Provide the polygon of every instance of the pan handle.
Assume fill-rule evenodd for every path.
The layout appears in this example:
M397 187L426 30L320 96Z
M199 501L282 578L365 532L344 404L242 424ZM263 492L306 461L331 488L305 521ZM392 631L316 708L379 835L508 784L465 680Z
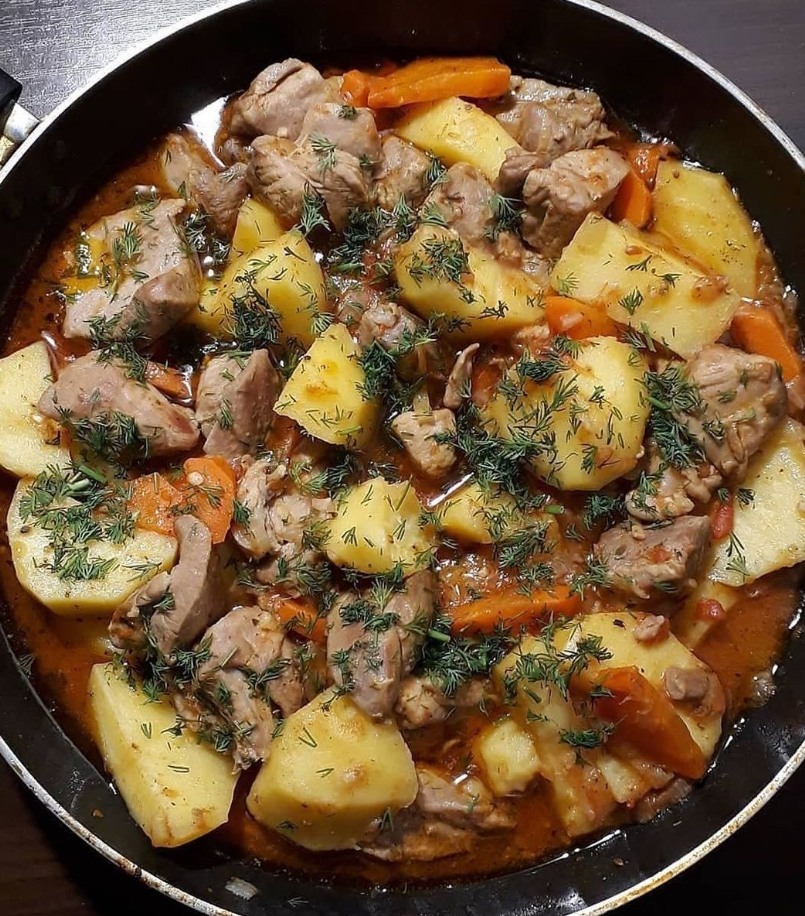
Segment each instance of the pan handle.
M16 80L0 68L0 128L3 132L0 136L0 167L4 164L14 151L27 137L38 124L38 120L17 103L22 87Z

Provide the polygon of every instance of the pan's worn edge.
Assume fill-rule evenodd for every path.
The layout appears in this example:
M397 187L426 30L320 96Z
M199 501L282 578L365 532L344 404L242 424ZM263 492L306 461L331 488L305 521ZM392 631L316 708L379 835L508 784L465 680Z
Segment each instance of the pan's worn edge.
M34 778L0 735L0 754L21 781L46 808L87 844L125 872L168 897L207 916L238 916L232 910L221 908L180 889L154 874L144 870L101 840L60 804ZM772 798L805 760L804 741L776 775L752 800L713 835L670 865L630 888L577 912L576 916L599 916L640 897L688 869L734 834ZM568 5L584 8L623 25L661 45L699 70L733 97L772 135L799 167L805 172L805 155L763 109L717 69L668 36L632 17L592 0L564 0ZM46 116L0 170L0 189L28 149L51 124L78 99L122 65L168 38L199 22L213 17L225 10L249 4L254 0L225 0L160 31L102 69Z

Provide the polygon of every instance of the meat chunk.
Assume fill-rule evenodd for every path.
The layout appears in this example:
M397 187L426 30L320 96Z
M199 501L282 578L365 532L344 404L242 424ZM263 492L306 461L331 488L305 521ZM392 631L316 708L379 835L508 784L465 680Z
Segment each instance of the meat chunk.
M514 76L511 80L510 92L497 104L495 113L498 120L523 148L539 157L538 164L543 167L570 151L586 149L613 136L605 123L606 114L598 96L592 92L553 85L541 80Z
M236 163L224 171L212 166L184 135L172 134L167 139L161 157L163 177L173 193L196 203L209 217L211 226L217 235L224 239L231 239L235 229L238 212L248 193L249 188L246 178L246 164Z
M162 336L184 317L199 301L201 273L197 257L184 240L179 218L187 206L183 200L167 200L129 208L100 220L86 231L91 243L99 245L103 253L102 262L110 278L106 285L88 290L66 305L63 327L65 337L91 339L99 329L104 337L115 339L134 335L152 341Z
M291 157L294 147L289 141L271 136L261 136L252 143L247 174L247 179L255 197L270 207L287 226L299 221L302 211L305 194L310 192L309 179L299 164Z
M388 351L399 347L406 337L412 339L418 330L423 327L422 322L408 310L387 299L378 299L363 312L358 323L357 336L359 343L365 347L376 341Z
M672 700L681 702L702 700L707 694L710 688L710 673L698 668L685 668L673 666L666 669L663 675L663 681L666 693Z
M670 626L668 618L658 615L646 614L638 622L633 631L634 637L638 642L649 643L659 642L667 638L670 632Z
M687 592L696 586L696 576L700 570L709 541L710 527L707 517L685 516L660 527L645 527L637 523L624 523L604 532L595 549L596 558L605 566L610 586L643 599Z
M183 516L176 519L175 530L179 545L179 561L169 573L160 574L136 592L114 612L109 629L111 641L117 648L139 650L150 644L166 659L170 659L175 650L191 646L208 627L227 611L226 594L219 551L213 545L209 529L193 516Z
M38 408L43 415L58 420L71 428L80 440L93 442L98 437L80 433L85 426L91 430L107 429L106 441L113 458L121 457L117 449L129 447L136 457L168 455L189 450L195 446L199 437L199 431L191 412L170 402L150 384L138 382L127 375L124 367L114 362L102 362L94 351L64 366L56 381L42 394Z
M518 197L522 195L523 186L528 175L533 169L544 167L544 157L538 154L523 151L515 147L506 151L505 158L500 168L498 176L495 182L495 188L497 192L506 197Z
M449 409L456 410L460 407L464 400L471 396L471 381L474 357L481 345L476 342L467 347L459 353L449 375L443 399L444 406Z
M248 355L224 355L212 358L205 366L200 377L196 401L196 417L206 438L204 453L232 459L259 449L264 443L274 415L273 407L281 386L280 378L266 350L257 350Z
M688 362L685 371L688 380L698 392L700 403L692 413L675 413L676 418L702 446L705 456L723 477L733 482L740 482L746 474L748 462L785 418L787 410L787 394L777 364L769 358L716 344L704 348Z
M350 211L354 209L367 209L371 202L371 168L364 168L360 159L346 151L319 147L309 138L305 143L299 146L294 156L307 178L311 187L324 201L332 226L338 231L343 230L347 224Z
M362 167L372 173L381 159L381 142L373 114L368 108L357 108L331 102L323 102L310 107L304 119L299 139L300 146L307 142L320 150L323 155L338 150L349 154L360 162Z
M495 801L486 787L478 778L464 774L455 780L434 766L419 764L417 768L419 790L415 803L398 814L391 829L384 829L382 824L375 825L371 834L360 846L363 851L378 858L390 861L428 861L472 849L479 834L487 834L512 829L517 823L510 804Z
M403 679L395 707L398 723L403 730L414 730L444 721L456 708L471 708L480 705L486 696L486 683L478 678L470 680L459 686L454 695L448 696L440 686L427 676L411 675Z
M304 691L294 658L294 645L286 638L282 625L274 615L258 607L240 607L231 611L208 630L200 644L206 647L209 657L199 670L197 691L204 705L225 723L234 745L236 764L244 768L266 757L273 737L274 723L272 704L279 707L284 717L290 715L304 704Z
M393 594L382 608L375 607L372 595L362 596L352 592L342 596L329 614L328 623L327 651L330 673L334 682L350 692L356 704L370 716L381 719L390 715L399 696L402 679L414 668L424 632L430 624L434 612L435 578L430 569L410 576L401 590Z
M412 145L392 134L385 137L382 142L382 159L375 186L375 198L378 205L385 210L393 210L400 200L411 207L418 208L422 203L428 191L427 179L431 161L427 155Z
M232 105L231 132L250 139L265 134L296 140L300 133L305 116L311 107L322 102L339 101L340 97L336 89L311 65L294 58L271 65L257 75L248 88Z
M564 248L589 213L602 212L610 205L621 183L630 170L628 164L622 156L606 148L569 152L553 161L549 167L534 169L528 174L523 187L523 196L527 209L522 225L523 238L546 257L558 258Z
M450 409L440 409L426 413L407 411L397 415L391 422L391 428L400 441L411 460L419 472L432 479L440 479L447 475L455 463L457 456L455 449L449 441L440 441L440 437L453 435L456 430L455 416Z

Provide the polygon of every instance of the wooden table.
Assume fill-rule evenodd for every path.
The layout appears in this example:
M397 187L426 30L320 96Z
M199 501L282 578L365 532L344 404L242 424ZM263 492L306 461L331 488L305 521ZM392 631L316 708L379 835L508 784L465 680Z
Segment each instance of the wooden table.
M610 5L646 21L685 44L727 74L769 112L801 148L805 148L805 0L610 0ZM24 103L40 117L123 50L182 17L211 3L205 0L6 0L0 4L0 65L24 82ZM0 916L140 916L144 913L175 916L186 912L120 874L44 811L0 764ZM682 877L622 911L630 916L722 910L734 915L764 913L785 916L802 911L800 835L805 823L805 772L800 772L746 828Z

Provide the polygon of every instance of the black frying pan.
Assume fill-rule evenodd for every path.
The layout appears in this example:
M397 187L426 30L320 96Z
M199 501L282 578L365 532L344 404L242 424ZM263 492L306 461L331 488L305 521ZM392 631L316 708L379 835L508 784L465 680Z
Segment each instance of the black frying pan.
M99 185L128 156L214 99L242 88L269 62L289 56L347 62L357 50L407 57L428 53L496 53L516 71L540 73L559 82L594 87L620 115L654 134L672 138L688 156L728 175L752 215L760 221L786 280L805 291L805 158L769 119L724 78L671 41L625 17L585 0L399 0L381 6L370 0L239 0L179 27L108 71L43 123L0 176L0 317L7 325L19 291L54 233L63 225L75 204ZM517 873L451 887L398 890L375 890L319 884L265 870L250 862L153 850L107 782L64 733L21 670L6 609L0 655L0 753L43 803L96 849L148 883L205 913L286 916L307 912L330 916L406 916L603 913L647 890L687 867L731 834L771 797L805 757L805 641L792 637L777 674L778 690L766 707L748 714L732 731L705 783L684 803L651 822L601 837L575 852ZM236 876L259 891L250 901L236 896L226 886Z

